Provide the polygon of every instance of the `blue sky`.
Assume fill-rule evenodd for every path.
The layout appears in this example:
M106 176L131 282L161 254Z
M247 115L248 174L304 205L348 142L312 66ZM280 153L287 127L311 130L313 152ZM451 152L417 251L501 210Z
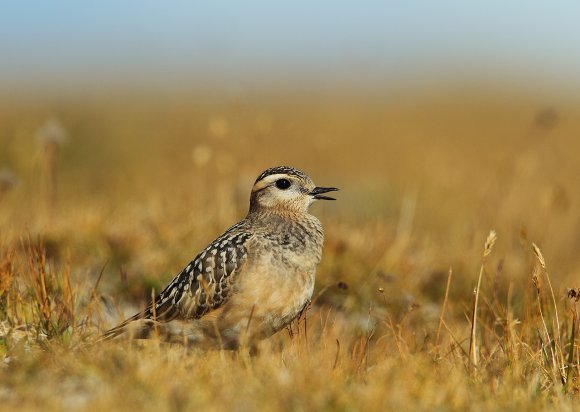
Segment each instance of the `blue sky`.
M453 1L280 1L121 1L3 0L0 4L0 84L62 84L102 79L126 81L137 78L143 82L170 83L182 80L209 79L230 84L249 79L322 79L355 76L371 79L400 79L450 73L478 72L546 79L545 82L580 82L580 2L490 0L483 2Z

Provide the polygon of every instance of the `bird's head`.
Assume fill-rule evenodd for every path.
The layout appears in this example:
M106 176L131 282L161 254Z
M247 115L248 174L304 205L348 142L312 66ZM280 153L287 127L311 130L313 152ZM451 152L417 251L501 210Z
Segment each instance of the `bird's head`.
M278 166L266 170L258 176L252 189L250 201L250 212L267 211L285 213L305 213L311 204L316 200L336 200L323 194L340 189L332 187L317 187L309 176L297 169L285 166Z

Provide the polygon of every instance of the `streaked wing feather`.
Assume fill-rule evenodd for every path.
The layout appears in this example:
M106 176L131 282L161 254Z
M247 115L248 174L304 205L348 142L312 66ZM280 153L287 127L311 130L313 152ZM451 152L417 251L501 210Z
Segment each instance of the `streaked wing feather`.
M227 299L236 276L247 255L246 243L252 234L245 231L240 231L237 225L231 228L202 251L159 295L156 299L156 320L167 321L177 318L182 319L194 319L202 316L209 311L222 305Z
M224 234L212 242L187 265L168 285L145 310L135 315L104 334L103 338L111 338L123 333L129 323L141 319L153 319L157 321L166 322L176 319L196 319L224 304L228 299L234 282L248 254L247 243L252 234L244 230L243 221L228 229Z

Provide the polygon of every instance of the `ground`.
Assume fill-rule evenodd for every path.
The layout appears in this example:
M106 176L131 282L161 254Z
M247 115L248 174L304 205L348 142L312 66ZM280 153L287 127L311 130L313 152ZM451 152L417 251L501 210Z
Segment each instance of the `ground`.
M579 149L580 106L564 101L548 101L528 93L448 91L431 95L375 97L347 96L281 98L274 96L99 96L90 100L37 98L0 102L0 242L0 409L43 410L81 409L232 410L454 410L477 409L572 410L578 399L580 365L576 292L580 285ZM324 224L326 241L312 306L298 323L261 344L257 353L208 351L158 341L93 343L100 333L140 308L206 245L247 212L250 187L264 168L282 164L302 168L321 186L340 186L336 202L320 202L311 208Z

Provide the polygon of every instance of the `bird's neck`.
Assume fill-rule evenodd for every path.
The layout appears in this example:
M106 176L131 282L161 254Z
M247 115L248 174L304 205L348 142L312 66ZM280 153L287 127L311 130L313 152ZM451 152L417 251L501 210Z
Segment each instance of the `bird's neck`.
M257 222L264 221L262 222L271 221L286 221L284 220L293 221L299 221L307 219L312 216L306 212L302 211L295 211L290 209L274 208L265 208L261 207L263 208L251 209L250 210L247 216L247 220L252 220Z

